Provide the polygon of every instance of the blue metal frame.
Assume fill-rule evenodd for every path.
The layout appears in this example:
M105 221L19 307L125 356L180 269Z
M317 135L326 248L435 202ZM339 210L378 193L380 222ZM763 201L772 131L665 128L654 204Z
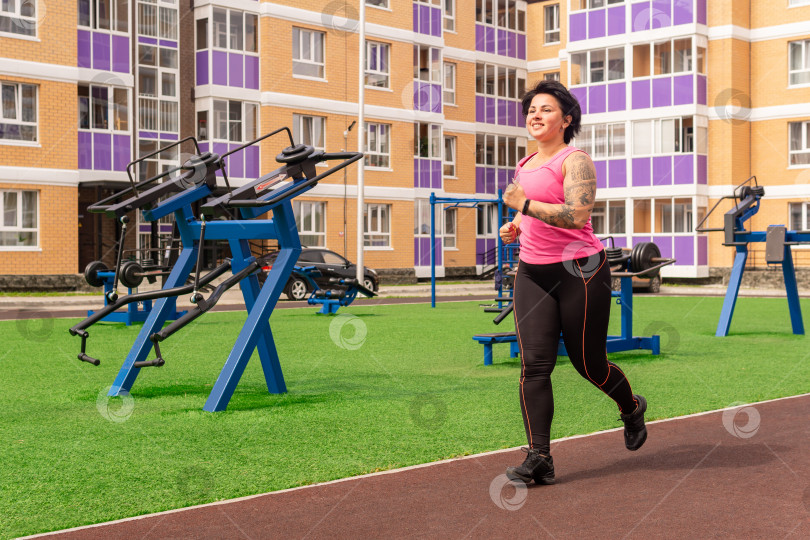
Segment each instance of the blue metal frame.
M136 322L144 322L147 318L152 309L152 300L145 300L140 305L136 302L128 304L125 311L115 311L105 316L102 320L103 322L122 323L129 326ZM115 271L99 271L96 275L103 280L104 294L104 304L105 308L109 304L108 295L113 289L113 284L115 275ZM173 320L182 317L186 311L176 312L170 315L169 320ZM92 316L96 311L88 309L87 316ZM132 288L127 288L128 294L132 294Z

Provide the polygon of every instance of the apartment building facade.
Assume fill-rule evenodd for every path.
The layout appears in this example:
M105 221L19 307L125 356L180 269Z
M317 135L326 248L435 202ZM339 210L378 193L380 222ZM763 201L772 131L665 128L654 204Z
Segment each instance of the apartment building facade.
M484 201L436 211L437 275L480 272L493 263L499 217L492 201L508 181L518 160L534 148L524 129L519 100L526 86L542 78L558 78L577 95L583 109L583 130L574 144L591 153L598 171L598 201L592 217L596 232L624 246L651 240L679 262L665 269L665 277L702 277L731 264L731 252L718 236L696 233L695 226L714 202L752 174L767 188L761 211L752 222L756 230L777 223L807 230L810 207L810 0L749 1L663 0L365 0L366 40L359 44L358 4L339 0L309 2L240 0L79 0L73 1L3 0L0 10L0 81L4 105L0 134L0 188L4 216L0 233L0 275L74 275L92 260L107 258L121 233L120 224L85 209L101 197L184 161L193 150L188 144L166 150L127 173L126 163L194 135L203 150L222 154L279 127L290 126L296 140L327 151L357 150L360 45L365 49L364 83L365 115L364 264L417 277L430 275L430 194ZM357 171L353 165L294 201L302 241L356 257ZM228 183L237 186L277 167L275 157L286 142L274 137L227 158ZM146 224L133 212L126 248L161 247L171 233L172 223Z

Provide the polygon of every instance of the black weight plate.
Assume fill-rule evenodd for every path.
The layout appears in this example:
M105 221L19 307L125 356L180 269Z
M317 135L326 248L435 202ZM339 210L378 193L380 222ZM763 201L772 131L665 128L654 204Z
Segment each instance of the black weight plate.
M614 261L620 259L622 256L622 249L618 247L610 247L605 249L606 254L608 261Z
M98 276L98 272L108 271L107 265L100 261L91 261L86 267L84 273L85 280L90 286L99 287L103 285L103 279Z
M313 147L301 144L297 144L283 149L281 154L276 157L276 162L290 164L297 163L303 161L315 151Z
M652 260L654 258L660 258L660 251L657 245L651 242L642 242L634 246L631 255L631 272L642 272L656 265ZM645 277L654 277L658 272L656 271L650 274L646 274Z
M136 261L127 261L122 266L119 275L120 282L125 286L129 288L137 288L143 280L143 268Z

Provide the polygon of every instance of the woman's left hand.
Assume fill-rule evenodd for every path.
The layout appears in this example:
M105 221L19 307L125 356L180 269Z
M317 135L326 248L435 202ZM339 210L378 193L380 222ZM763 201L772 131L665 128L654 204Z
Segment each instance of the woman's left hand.
M506 188L503 194L503 202L509 207L519 212L521 211L525 202L526 198L525 192L520 184L510 183Z

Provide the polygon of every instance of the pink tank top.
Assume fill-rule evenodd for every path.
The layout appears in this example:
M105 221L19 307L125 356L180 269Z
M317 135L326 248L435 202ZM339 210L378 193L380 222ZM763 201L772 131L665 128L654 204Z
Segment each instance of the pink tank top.
M533 217L523 215L520 224L521 233L519 260L532 264L550 264L590 256L603 250L603 246L594 234L590 219L582 229L567 229L553 226ZM566 158L574 152L581 151L577 148L569 146L557 154L547 162L539 167L531 169L523 169L523 165L535 154L529 155L519 162L516 171L516 177L528 198L534 200L552 204L561 204L565 202L564 196L562 166Z

